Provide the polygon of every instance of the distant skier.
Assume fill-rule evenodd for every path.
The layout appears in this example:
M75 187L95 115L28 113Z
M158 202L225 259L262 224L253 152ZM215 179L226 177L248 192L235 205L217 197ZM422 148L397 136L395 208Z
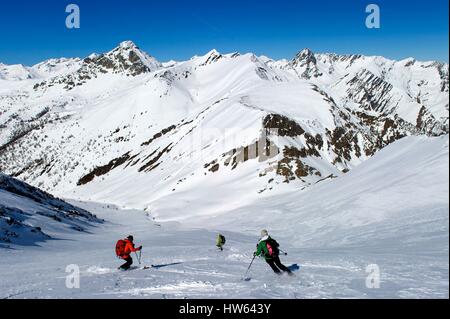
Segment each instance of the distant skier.
M120 258L125 260L126 262L118 268L124 270L128 270L133 263L133 260L131 256L131 253L136 252L142 250L142 246L137 247L136 249L133 240L133 236L129 235L126 239L120 240L117 242L116 247L116 255Z
M268 231L264 229L261 232L261 238L257 246L257 251L253 254L256 256L260 256L264 257L266 261L275 273L281 274L281 271L287 272L290 276L292 274L291 270L290 270L285 266L281 263L279 256L279 244L273 239L269 236Z
M216 246L222 251L223 251L223 247L226 241L225 235L224 237L222 234L218 234L216 240Z

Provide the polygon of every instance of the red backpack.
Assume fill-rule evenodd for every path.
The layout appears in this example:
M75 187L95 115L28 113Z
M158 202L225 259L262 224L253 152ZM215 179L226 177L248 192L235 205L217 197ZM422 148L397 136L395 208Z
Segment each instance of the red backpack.
M268 251L268 255L271 257L275 257L279 255L279 245L274 239L270 238L267 240L266 241L266 247Z
M117 241L115 249L116 255L119 257L121 257L125 255L125 248L127 244L128 243L124 240L122 239Z

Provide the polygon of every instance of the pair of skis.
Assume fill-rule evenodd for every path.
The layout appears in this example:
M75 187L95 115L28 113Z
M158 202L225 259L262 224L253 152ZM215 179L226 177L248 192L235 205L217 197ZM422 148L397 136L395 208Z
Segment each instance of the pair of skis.
M139 270L145 270L149 269L154 268L156 269L157 268L153 266L155 265L148 266L146 265L141 267L133 266L129 267L131 268L124 270L126 269L121 269L119 266L119 270L126 272L126 271Z
M252 260L245 274L242 279L244 281L250 281L251 279L252 278L248 276L250 269L256 257L256 255L254 255ZM300 267L298 264L294 264L288 267L288 268L290 271L290 275L293 275L292 271L296 271L300 269ZM287 253L281 250L279 251L285 255L287 255Z

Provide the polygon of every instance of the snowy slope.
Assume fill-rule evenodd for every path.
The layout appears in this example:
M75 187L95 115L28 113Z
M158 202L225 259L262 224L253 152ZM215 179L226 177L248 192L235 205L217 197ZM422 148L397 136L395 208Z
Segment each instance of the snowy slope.
M56 76L73 73L81 67L81 60L78 58L69 59L67 58L61 58L59 59L51 59L37 64L31 67L31 72L34 74L35 78L43 78L41 79L50 78Z
M88 203L76 203L107 220L90 234L66 233L62 242L48 241L41 247L20 248L7 251L1 249L0 270L2 275L1 298L269 298L449 298L448 233L448 163L448 136L435 138L408 137L390 145L349 173L339 178L321 182L302 192L293 192L258 201L235 210L223 202L224 212L218 215L178 219L182 223L161 221L178 197L160 201L162 207L152 213L135 210L124 210L112 205ZM294 277L276 277L264 262L257 260L250 272L251 281L242 281L262 227L267 227L289 255L281 257L286 265L300 264L300 268ZM115 269L121 262L113 257L115 240L133 233L137 243L144 246L142 260L145 265L155 264L157 268L119 272ZM81 270L80 289L66 289L66 265L77 264ZM380 267L381 283L378 289L366 288L366 266L376 264ZM220 253L214 248L216 232L223 232L227 238L224 252ZM184 207L184 211L194 212L206 202L193 201ZM214 200L217 195L209 191L210 200ZM46 263L42 263L42 254L47 256ZM197 189L198 194L205 193L206 189Z
M17 81L31 79L33 76L29 69L26 67L22 65L5 65L1 63L0 64L0 80Z
M81 232L85 232L90 228L100 221L97 217L86 211L54 197L38 189L0 173L0 248L8 247L12 244L17 245L32 245L58 236L59 233Z
M80 58L66 59L68 58L60 58L58 59L51 59L37 64L31 67L28 67L20 64L16 65L5 65L0 62L0 80L9 81L15 81L36 80L36 81L61 75L73 73L81 67ZM2 82L3 85L6 85L6 82Z
M231 217L230 221L224 223L223 227L246 230L267 227L292 239L300 246L325 247L343 246L371 248L396 251L431 252L448 253L449 183L449 144L448 135L437 138L415 137L405 138L387 147L349 173L332 180L320 182L302 193L294 192L269 197L231 211L224 209L223 218ZM222 214L211 219L187 218L178 217L183 224L202 225L216 225ZM169 206L153 212L163 220L173 208ZM179 199L174 196L160 202L176 203ZM192 209L196 210L194 200ZM198 194L205 190L198 189Z

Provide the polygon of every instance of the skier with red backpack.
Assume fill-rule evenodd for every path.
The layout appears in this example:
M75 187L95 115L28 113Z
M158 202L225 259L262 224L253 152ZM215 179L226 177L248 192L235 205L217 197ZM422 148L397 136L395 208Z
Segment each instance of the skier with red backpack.
M290 275L292 275L292 271L282 264L279 257L279 245L276 240L272 239L269 235L267 230L261 230L261 238L257 246L257 250L254 254L254 256L260 256L264 257L266 261L275 273L280 274L283 272L287 272Z
M139 251L143 250L142 249L142 245L135 249L135 246L133 242L133 236L129 235L126 239L120 240L117 242L116 247L116 255L120 258L125 260L126 262L118 268L121 270L128 270L133 263L133 260L131 256L131 253Z

